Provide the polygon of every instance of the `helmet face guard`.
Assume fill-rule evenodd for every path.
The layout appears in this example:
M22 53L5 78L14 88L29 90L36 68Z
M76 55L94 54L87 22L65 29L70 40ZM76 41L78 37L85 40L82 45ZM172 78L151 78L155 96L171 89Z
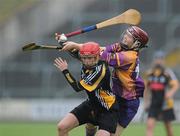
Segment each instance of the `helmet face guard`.
M120 39L120 43L121 47L125 50L131 50L132 45L133 45L135 40L131 33L130 33L126 30L121 34Z

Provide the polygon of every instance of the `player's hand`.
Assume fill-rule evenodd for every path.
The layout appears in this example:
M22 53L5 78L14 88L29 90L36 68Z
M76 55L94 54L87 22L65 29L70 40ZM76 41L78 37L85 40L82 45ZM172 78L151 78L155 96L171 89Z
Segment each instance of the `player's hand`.
M173 98L174 94L174 92L172 91L167 91L165 94L165 99Z
M58 43L62 43L67 42L67 36L66 38L65 34L61 34L55 33L55 39L56 39Z
M100 47L100 55L102 55L102 54L106 49L106 47Z
M62 49L62 50L67 51L73 50L74 49L79 50L82 45L82 44L77 43L70 41L66 42L62 45L64 45Z
M59 57L54 60L54 65L59 69L62 71L66 70L67 68L68 70L68 65L65 59L64 61L63 59Z

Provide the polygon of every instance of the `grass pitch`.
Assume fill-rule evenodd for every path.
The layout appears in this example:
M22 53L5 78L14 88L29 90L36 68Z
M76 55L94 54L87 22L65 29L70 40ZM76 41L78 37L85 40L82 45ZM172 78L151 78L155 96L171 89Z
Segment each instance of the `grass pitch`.
M0 136L57 136L56 123L26 123L18 122L19 123L12 122L14 123L8 122L1 122L0 125ZM131 124L124 132L122 135L123 136L145 136L145 124ZM77 128L70 132L70 136L85 136L85 133L84 126L81 126ZM155 135L153 136L164 136L166 135L164 127L161 123L158 123L155 129ZM180 124L173 124L173 126L174 136L179 136L180 132Z

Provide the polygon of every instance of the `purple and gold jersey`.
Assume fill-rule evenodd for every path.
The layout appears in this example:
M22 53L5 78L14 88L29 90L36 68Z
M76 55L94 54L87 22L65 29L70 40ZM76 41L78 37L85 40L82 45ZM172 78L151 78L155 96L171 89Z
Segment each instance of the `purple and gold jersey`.
M105 60L108 64L114 68L112 78L112 90L116 95L128 100L136 99L136 98L144 96L143 95L144 87L144 83L142 79L140 78L139 73L139 63L138 52L130 50L128 51L121 51L120 47L118 43L112 45L106 46L106 50L101 54L101 59Z

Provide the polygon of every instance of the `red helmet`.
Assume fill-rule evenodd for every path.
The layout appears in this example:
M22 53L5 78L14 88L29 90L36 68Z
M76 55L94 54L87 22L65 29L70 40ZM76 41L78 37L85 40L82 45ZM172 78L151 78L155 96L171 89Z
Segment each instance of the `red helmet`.
M79 54L82 55L96 55L94 56L99 55L100 55L100 47L98 43L92 42L86 42L88 43L84 43L80 49Z
M144 45L143 46L147 44L149 37L148 39L148 34L143 30L140 28L136 26L132 26L130 27L126 30L130 33L131 33L135 40L137 40L142 44L140 45Z

